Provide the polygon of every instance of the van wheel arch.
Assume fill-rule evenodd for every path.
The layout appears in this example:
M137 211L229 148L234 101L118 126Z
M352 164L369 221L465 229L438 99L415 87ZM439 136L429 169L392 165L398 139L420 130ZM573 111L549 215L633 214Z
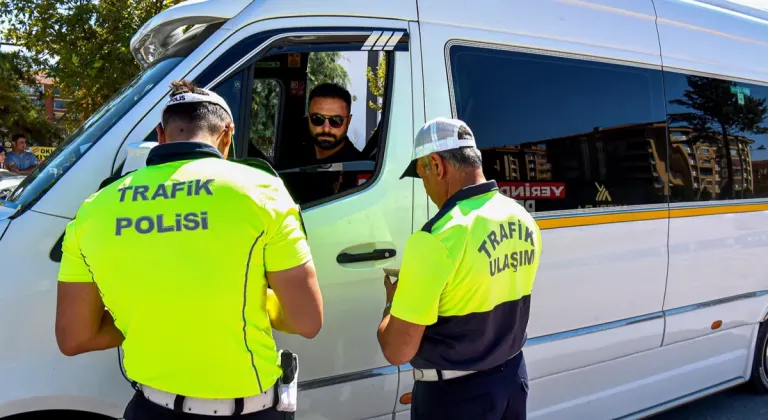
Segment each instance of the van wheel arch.
M47 410L43 411L30 412L3 417L2 420L49 420L68 419L75 418L79 420L116 420L115 418L95 413L71 410Z
M768 321L763 321L759 327L752 364L751 372L749 382L750 388L755 392L761 394L768 394Z

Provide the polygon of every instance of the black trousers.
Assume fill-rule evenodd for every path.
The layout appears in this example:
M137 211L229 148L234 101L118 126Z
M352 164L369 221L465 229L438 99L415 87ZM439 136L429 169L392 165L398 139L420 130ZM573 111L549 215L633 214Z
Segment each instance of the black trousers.
M124 415L124 420L207 420L231 418L245 420L276 420L293 419L293 413L285 413L277 411L274 407L254 413L228 417L218 416L211 416L194 414L179 412L160 406L146 399L141 392L137 392L126 408Z
M522 352L497 367L460 377L436 382L415 381L412 395L411 420L525 420L528 391L528 379L526 366Z

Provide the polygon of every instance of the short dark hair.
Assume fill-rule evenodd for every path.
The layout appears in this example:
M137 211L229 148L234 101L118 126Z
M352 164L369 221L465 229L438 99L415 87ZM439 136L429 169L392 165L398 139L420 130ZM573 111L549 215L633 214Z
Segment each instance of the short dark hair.
M205 131L212 136L216 134L222 129L222 125L234 123L224 108L217 104L205 102L197 102L195 103L180 103L172 105L165 109L162 117L163 127L167 127L170 123L180 123L195 126L197 130ZM197 87L194 82L186 80L176 81L171 83L171 98L186 93L192 93L202 95L209 95L206 91Z
M12 142L16 143L18 140L22 138L27 139L27 136L23 134L19 133L12 135Z
M460 147L460 148L437 152L439 156L451 163L458 168L463 168L482 169L482 156L479 150L475 147Z
M342 100L347 104L348 110L351 110L352 100L351 94L343 87L337 84L331 83L323 83L313 88L309 96L309 102L311 103L314 98L333 98Z

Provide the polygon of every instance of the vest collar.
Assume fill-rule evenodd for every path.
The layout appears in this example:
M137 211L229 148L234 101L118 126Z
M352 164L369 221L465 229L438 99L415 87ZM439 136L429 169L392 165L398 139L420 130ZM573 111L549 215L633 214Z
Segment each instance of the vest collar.
M430 232L435 224L450 211L461 201L488 193L499 189L495 180L491 180L485 182L465 187L457 192L448 199L441 208L436 215L425 224L422 230L426 232Z
M146 166L153 166L178 161L198 159L215 157L216 158L223 158L223 156L216 148L209 144L197 141L178 141L180 142L167 143L158 145L151 149L147 157L146 162Z

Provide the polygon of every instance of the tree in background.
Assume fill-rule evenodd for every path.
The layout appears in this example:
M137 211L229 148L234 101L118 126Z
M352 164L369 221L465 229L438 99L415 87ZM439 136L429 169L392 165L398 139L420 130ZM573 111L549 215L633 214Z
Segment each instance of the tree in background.
M744 96L740 99L734 92L737 88L736 84L728 81L696 76L687 76L688 88L684 93L684 99L675 99L669 103L690 109L691 112L676 113L669 116L670 123L682 123L686 124L700 133L720 136L722 141L722 151L726 160L727 172L727 181L721 191L721 196L725 199L735 198L734 183L734 168L731 153L731 137L745 133L760 134L768 133L768 128L761 125L765 120L768 113L768 106L765 98L755 98L751 96ZM744 174L741 178L741 192L744 193Z
M313 53L309 55L307 72L308 72L307 92L309 92L317 85L323 83L335 83L343 87L348 88L350 81L349 75L343 65L339 64L339 61L344 58L341 52L321 52L319 53ZM353 96L353 101L357 100Z
M69 131L75 129L136 75L141 70L128 48L130 39L141 26L154 15L183 0L0 0L0 20L7 28L4 34L5 40L20 45L30 54L33 64L48 76L55 79L62 92L62 96L69 98L68 112L61 122Z
M375 103L370 100L368 106L378 112L381 112L383 107L383 101L386 85L386 54L382 54L377 67L375 70L370 67L366 69L366 76L368 84L368 89L380 100Z
M63 133L53 124L48 121L42 108L33 102L21 88L25 85L33 86L37 83L31 69L31 60L27 57L18 52L0 52L0 131L0 145L14 133L23 133L29 136L36 145L45 146L57 145L63 137Z

